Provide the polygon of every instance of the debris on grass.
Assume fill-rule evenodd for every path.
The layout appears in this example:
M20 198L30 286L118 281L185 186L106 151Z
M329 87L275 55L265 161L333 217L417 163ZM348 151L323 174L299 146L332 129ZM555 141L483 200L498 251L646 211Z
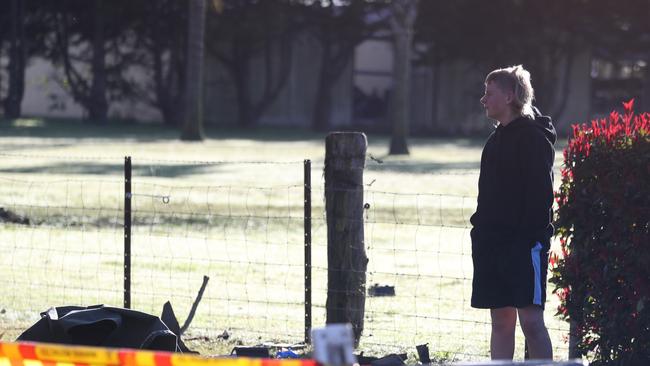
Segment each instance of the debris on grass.
M10 210L0 207L0 222L4 222L20 224L25 225L30 225L30 220L27 218L23 216L19 215L15 213Z
M232 349L231 355L238 357L263 358L270 358L270 352L268 347L262 346L239 346Z
M372 297L389 296L395 296L395 288L394 286L386 285L380 285L376 283L375 284L371 286L368 290L368 295Z

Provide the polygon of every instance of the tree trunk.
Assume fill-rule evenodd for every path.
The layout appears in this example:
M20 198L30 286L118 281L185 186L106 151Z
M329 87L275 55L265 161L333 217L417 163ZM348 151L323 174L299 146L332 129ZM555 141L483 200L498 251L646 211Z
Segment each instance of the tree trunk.
M409 153L406 139L409 133L410 111L410 80L411 76L410 57L410 44L411 38L406 31L396 35L395 52L395 85L393 94L392 113L392 135L389 155Z
M5 116L9 118L18 118L21 114L21 105L24 94L25 78L26 50L24 28L24 1L20 0L12 0L11 5L11 42L9 66L9 79L8 94L4 102Z
M186 42L187 38L182 35L177 35L174 37L176 41L172 46L170 50L170 63L167 76L166 91L168 95L168 99L172 105L177 107L172 109L170 116L171 125L181 128L183 125L187 106L185 102L185 92L187 73L187 46ZM186 5L185 9L187 12L188 8Z
M206 0L190 0L189 9L188 36L188 47L186 63L186 67L185 118L181 139L191 141L198 141L203 140L203 105L202 101L203 95L203 73L204 41Z
M410 114L411 62L411 48L413 37L413 31L417 10L418 0L395 0L392 7L393 15L390 20L392 31L393 31L395 51L394 74L395 86L392 95L393 100L392 107L392 134L389 152L390 155L403 154L409 154L407 143L407 137L409 132Z
M163 123L167 126L174 126L172 116L173 107L169 104L167 89L164 84L162 52L160 48L157 45L153 47L151 54L153 63L153 76L155 88L155 97L154 102L161 112L163 119Z
M90 88L84 75L83 75L75 69L70 56L70 25L72 16L66 8L57 15L57 21L55 24L55 32L56 50L64 71L64 78L61 82L68 90L73 99L84 107L88 112L90 109L91 101L90 96Z
M433 66L432 89L432 99L431 103L432 107L432 119L431 124L433 133L438 133L442 131L442 127L438 124L440 123L438 116L439 108L440 80L441 58L434 54Z
M331 81L327 71L330 66L331 43L327 40L322 41L322 50L317 90L313 112L312 127L316 131L325 131L329 128L331 117L332 100L331 89Z
M312 119L312 128L316 131L327 131L331 124L331 120L333 105L333 90L332 90L350 62L353 53L357 44L361 42L360 40L353 40L345 44L340 44L335 48L329 39L323 39L321 43L323 50L321 57L319 76L317 87L317 93L314 105Z
M292 68L293 60L292 49L293 37L289 30L285 34L280 37L277 43L270 38L266 38L265 51L265 81L262 95L258 101L252 101L250 117L252 124L257 124L260 119L267 109L271 106L285 86ZM278 60L274 61L272 49L275 44L278 49ZM280 70L275 70L274 65L275 63Z
M558 88L554 90L554 95L559 95L559 103L551 113L555 118L559 118L564 112L566 108L568 98L571 91L571 72L573 68L574 60L574 55L575 51L573 47L569 47L565 55L565 63L564 68L563 79Z
M351 322L357 347L364 327L367 259L364 246L363 197L363 172L367 148L367 139L363 133L332 133L326 137L325 176L325 187L327 222L328 258L328 285L326 305L326 324Z
M328 130L331 124L332 106L332 84L331 80L327 78L325 71L321 71L320 76L321 80L319 81L317 91L313 114L312 126L313 130L323 132Z
M154 103L161 112L164 125L168 127L178 128L182 126L183 110L182 87L179 87L180 79L177 62L178 62L178 54L179 50L170 50L170 59L166 74L163 64L162 49L155 46L152 52L155 89L155 98Z
M107 118L108 106L106 95L106 69L105 54L106 56L105 41L104 18L103 0L94 0L94 25L93 46L92 69L92 83L90 93L89 118L92 122L105 123Z
M292 49L293 35L288 31L277 39L268 37L263 45L264 49L264 82L254 86L262 91L260 97L255 99L251 87L251 72L252 46L250 42L244 39L233 39L231 61L224 62L231 73L235 85L238 110L237 122L240 127L245 128L255 127L265 112L272 104L286 85L292 66ZM279 48L278 53L273 52L274 46Z
M156 3L158 11L149 15L152 19L152 34L148 37L152 40L150 52L152 59L154 88L155 96L151 104L160 110L164 125L168 127L182 129L185 115L184 111L185 105L184 97L185 79L185 60L187 52L185 43L188 37L186 32L188 28L187 21L188 10L187 1L177 5L172 2L164 1ZM170 33L166 36L160 33L160 26L165 23L160 21L167 18L166 8L171 6L176 10L183 13L179 16Z
M235 82L236 90L236 97L238 109L237 116L239 126L243 128L251 128L255 123L252 117L252 105L250 87L250 70L248 65L249 59L247 55L240 58L236 63L235 69L233 72L233 78Z

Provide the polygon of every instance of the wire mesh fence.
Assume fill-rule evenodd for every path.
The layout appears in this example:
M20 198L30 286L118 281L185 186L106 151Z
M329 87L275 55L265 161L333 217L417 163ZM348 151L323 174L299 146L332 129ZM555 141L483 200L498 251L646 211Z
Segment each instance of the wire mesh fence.
M405 345L411 345L409 351L415 351L414 345L427 343L437 358L467 360L485 358L488 353L491 323L488 310L471 309L472 268L470 228L466 222L475 208L475 197L437 194L411 194L375 191L366 189L364 219L365 249L368 260L364 335L361 340L361 349L401 352ZM319 259L314 262L314 306L319 313L318 319L323 321L325 312L327 288L327 249L325 217L320 217L319 231L314 232L314 256ZM556 303L549 290L546 317L556 354L566 358L567 353L566 338L568 327L565 323L554 318ZM518 356L523 357L523 334L518 329Z
M191 328L221 335L225 331L244 341L256 339L294 341L302 340L304 323L303 242L303 163L158 161L141 159L133 161L130 200L130 294L132 308L159 315L164 303L170 299L180 319L186 317L205 276L210 278ZM55 158L44 156L5 155L2 160L0 175L2 195L0 205L5 213L0 236L1 266L0 288L1 328L19 331L34 323L39 313L51 306L104 304L121 307L124 303L125 229L125 193L124 162L120 159ZM267 178L262 184L246 178L244 174Z
M133 192L153 192L148 195L134 195L134 219L132 264L133 272L132 296L134 308L156 311L169 298L179 314L186 315L205 274L210 279L192 326L196 329L227 331L248 340L262 336L264 340L301 341L303 333L303 246L302 185L286 185L269 187L225 186L172 186L136 181Z
M94 304L98 303L119 304L122 298L122 272L123 184L119 177L108 172L115 170L121 174L122 164L118 161L102 163L55 161L45 157L3 156L0 180L0 206L3 212L0 236L0 305L3 314L0 318L0 327L5 330L20 330L33 323L38 317L38 313L50 306L70 304ZM86 169L98 169L102 167L101 174L84 175L78 173Z
M321 164L307 168L315 178L310 187L311 225L305 226L305 171L303 161L283 162L207 162L134 159L132 164L130 248L130 307L157 315L165 301L171 301L180 319L185 319L206 275L210 278L190 329L213 337L224 333L245 343L276 342L298 343L305 339L306 316L316 326L324 325L327 291L327 222ZM422 172L441 180L438 186L418 186L416 176L401 185L385 179L387 172L404 168L369 160L364 189L363 223L368 261L365 327L360 346L366 353L411 350L416 344L428 343L437 358L468 360L487 357L490 327L489 312L470 308L472 267L468 220L475 207L476 197L463 191L463 183L477 178L474 171L464 167L424 167ZM0 206L3 212L0 246L0 328L18 331L32 324L41 312L52 306L105 304L122 307L124 299L125 201L124 161L120 159L64 158L3 154L0 164ZM565 337L569 327L554 318L554 297L549 296L546 315L557 355L567 355ZM310 235L311 278L305 282L305 229ZM305 307L307 289L313 301ZM445 193L422 193L439 188Z
M457 359L462 360L483 359L488 355L491 323L488 311L471 308L472 261L469 218L476 208L476 196L465 191L468 185L475 185L478 178L478 167L459 164L420 164L394 162L388 163L372 158L367 161L364 179L364 213L365 251L369 260L366 274L367 292L365 307L364 333L360 343L361 348L373 352L402 351L415 352L415 345L427 343L437 359ZM314 306L318 323L325 318L327 289L327 234L326 217L323 209L320 216L314 216L314 258ZM549 286L545 315L556 355L566 359L568 325L554 316L558 303ZM524 339L522 332L517 329L517 356L523 359ZM312 190L314 197L323 197L326 193L322 182ZM393 172L408 172L393 179L389 178Z

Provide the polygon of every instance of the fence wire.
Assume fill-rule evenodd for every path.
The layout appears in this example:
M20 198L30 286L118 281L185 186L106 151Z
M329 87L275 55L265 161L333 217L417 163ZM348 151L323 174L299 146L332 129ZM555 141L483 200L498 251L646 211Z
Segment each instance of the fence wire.
M366 293L364 331L360 348L374 351L415 352L415 345L428 343L433 354L440 359L468 360L485 358L488 354L491 325L489 311L470 308L473 265L472 267L469 218L475 209L476 197L439 194L419 194L386 192L364 189L364 224L365 252L369 260L366 273ZM314 260L314 303L319 319L325 319L328 272L326 215L315 218ZM558 303L549 286L546 317L556 354L565 358L568 352L566 341L569 326L554 317ZM524 335L518 330L517 342L518 356L523 358ZM322 196L325 192L314 190L314 196Z
M132 308L159 315L165 301L170 300L182 324L206 275L209 281L190 328L191 332L254 344L265 342L297 343L303 341L305 316L303 162L203 162L133 159L132 183L131 296ZM373 160L365 178L363 223L367 256L365 326L359 349L367 354L405 351L415 353L415 345L428 343L435 357L465 361L488 356L490 325L489 312L470 308L472 265L468 220L476 206L476 197L463 186L477 178L477 167L448 166L441 172L438 166L424 166L402 182L387 181L386 173L401 171L401 166L380 166ZM123 299L124 180L122 159L71 158L4 154L0 164L0 207L2 211L0 241L0 329L12 331L5 338L16 335L37 320L39 313L52 306L104 304L121 307ZM324 326L327 291L327 232L322 165L314 164L312 171L312 268L313 326ZM569 327L554 317L556 302L549 289L546 317L557 355L567 355L565 339ZM434 181L418 183L422 176L433 177ZM518 347L520 352L524 337L518 332ZM439 189L445 193L424 193Z

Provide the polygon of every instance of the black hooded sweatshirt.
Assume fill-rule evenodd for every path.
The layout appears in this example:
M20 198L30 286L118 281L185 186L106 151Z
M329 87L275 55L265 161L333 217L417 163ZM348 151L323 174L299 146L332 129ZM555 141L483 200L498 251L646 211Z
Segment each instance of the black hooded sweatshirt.
M534 108L535 118L521 116L505 126L499 125L489 137L482 152L479 182L479 189L477 211L471 216L473 246L479 243L497 246L503 244L519 242L533 247L537 241L548 247L554 230L552 223L553 185L553 173L552 169L555 155L554 146L556 139L556 133L550 117L541 115L538 109Z

